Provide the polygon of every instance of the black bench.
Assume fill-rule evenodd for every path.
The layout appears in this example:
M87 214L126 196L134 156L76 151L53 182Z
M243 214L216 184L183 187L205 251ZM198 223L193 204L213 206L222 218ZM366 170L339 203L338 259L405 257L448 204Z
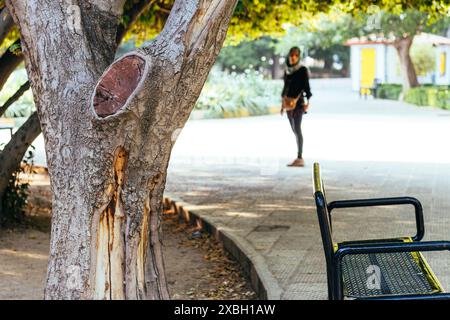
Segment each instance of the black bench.
M359 92L359 96L362 97L364 96L366 100L368 98L366 97L370 95L374 98L377 98L378 96L378 90L380 82L379 81L377 78L375 78L373 84L370 86L360 86Z
M326 261L328 296L330 300L355 299L377 299L398 300L421 299L450 299L450 293L445 293L441 285L423 256L420 252L450 250L450 241L437 241L421 242L424 235L424 225L422 205L417 199L410 197L403 197L357 200L350 200L327 202L319 164L315 163L313 169L313 177L314 195ZM387 206L392 205L412 205L415 209L417 232L416 236L390 239L365 240L337 243L333 243L332 232L332 213L334 209L358 207Z

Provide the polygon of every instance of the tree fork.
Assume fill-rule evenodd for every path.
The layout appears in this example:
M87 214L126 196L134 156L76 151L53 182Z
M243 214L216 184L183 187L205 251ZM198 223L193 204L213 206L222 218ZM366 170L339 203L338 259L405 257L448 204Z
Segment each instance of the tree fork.
M184 126L223 43L237 0L177 0L162 32L151 44L121 58L111 65L115 36L108 27L116 24L120 11L108 12L107 7L119 8L122 0L110 0L78 2L83 23L77 33L59 21L68 21L69 12L63 3L49 1L34 5L24 0L7 0L8 7L21 31L26 64L44 134L53 197L51 246L45 297L49 299L169 299L160 236L160 218L167 168L173 143L172 134ZM119 154L126 154L126 165L121 165ZM54 14L56 18L48 21L48 14Z

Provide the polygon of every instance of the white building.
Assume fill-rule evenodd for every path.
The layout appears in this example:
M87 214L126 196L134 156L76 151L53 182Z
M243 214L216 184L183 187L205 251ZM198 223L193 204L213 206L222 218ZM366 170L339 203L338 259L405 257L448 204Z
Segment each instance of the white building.
M399 60L396 49L385 39L375 39L364 37L359 38L353 38L346 42L346 45L350 46L350 62L352 85L353 90L359 91L361 87L371 87L376 79L380 83L402 83L402 77L399 65ZM445 37L422 33L414 37L414 44L427 43L431 44L436 47L436 70L424 76L418 76L419 83L432 83L446 85L450 85L450 65L447 60L450 56L450 39Z

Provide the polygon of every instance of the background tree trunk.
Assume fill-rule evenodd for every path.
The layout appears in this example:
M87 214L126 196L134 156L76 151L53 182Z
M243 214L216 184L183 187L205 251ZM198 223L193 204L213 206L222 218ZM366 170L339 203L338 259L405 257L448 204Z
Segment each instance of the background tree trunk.
M16 54L12 52L8 49L0 58L0 90L1 90L11 74L23 61L23 58L21 54ZM12 45L15 45L20 44L20 40L18 40Z
M397 51L400 63L401 71L403 79L403 93L407 92L411 88L419 86L419 82L418 81L416 71L410 55L410 49L413 42L413 36L409 36L398 39L394 42L394 46Z
M41 132L39 122L37 118L37 114L35 111L14 135L5 147L0 154L0 194L2 198L7 187L12 174L17 169L21 162L27 149L40 133ZM1 214L2 204L0 200L0 212Z
M51 248L45 297L49 299L169 299L164 272L164 266L159 231L159 222L168 163L176 132L184 126L223 43L236 0L177 0L162 33L148 46L123 57L106 69L113 59L117 22L124 2L110 0L81 2L79 7L68 7L64 3L49 1L37 5L35 1L15 0L7 2L9 9L21 31L26 64L46 144L46 151L53 196ZM73 12L78 12L83 22L78 29L61 21L73 21Z
M12 18L7 8L3 8L0 12L0 44L2 43L9 33L14 25L13 19Z

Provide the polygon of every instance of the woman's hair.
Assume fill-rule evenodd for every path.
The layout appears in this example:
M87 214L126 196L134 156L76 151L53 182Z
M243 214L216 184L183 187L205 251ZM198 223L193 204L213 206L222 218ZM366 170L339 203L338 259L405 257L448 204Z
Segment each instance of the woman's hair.
M295 46L296 47L292 47L289 51L288 57L289 56L293 53L296 52L297 52L299 57L300 57L301 53L301 51L299 47Z

